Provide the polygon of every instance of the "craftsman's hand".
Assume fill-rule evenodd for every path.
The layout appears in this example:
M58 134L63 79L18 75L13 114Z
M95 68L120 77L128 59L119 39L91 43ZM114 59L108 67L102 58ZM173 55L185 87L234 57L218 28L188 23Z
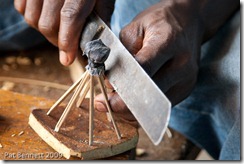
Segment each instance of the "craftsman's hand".
M16 9L23 15L25 19L28 24L41 32L53 45L58 46L60 53L60 62L66 66L71 64L79 53L79 40L82 28L87 18L94 8L97 13L105 22L109 23L113 11L114 5L114 0L15 0L14 3Z
M134 20L121 31L120 38L122 42L140 64L152 78L169 99L173 106L189 95L193 88L197 78L198 70L199 54L203 31L201 31L200 24L195 18L197 14L193 6L187 6L188 4L176 4L171 0L165 0L156 5L153 6L139 14ZM127 120L132 120L133 116L127 117L130 113L125 105L116 92L114 92L108 95L112 107L115 112L124 113ZM102 96L100 94L96 99L97 109L102 111L106 109L104 105ZM130 83L128 80L128 86Z
M217 0L213 1L209 0L202 1L188 0L162 0L157 4L140 13L134 20L121 31L120 38L125 47L133 54L135 58L169 99L173 106L185 99L192 91L196 82L198 73L201 44L208 40L229 18L232 14L240 8L240 3L236 0ZM132 116L128 116L130 113L127 107L119 97L117 93L114 92L109 95L110 102L114 111L124 114L125 119L132 120ZM102 111L106 109L100 94L96 99L97 104L97 109ZM128 80L128 86L130 83Z

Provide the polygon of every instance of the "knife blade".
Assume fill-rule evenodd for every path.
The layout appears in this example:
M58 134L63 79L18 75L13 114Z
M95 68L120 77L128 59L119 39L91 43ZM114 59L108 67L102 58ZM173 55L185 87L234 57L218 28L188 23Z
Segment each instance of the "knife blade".
M171 109L171 103L164 94L153 81L134 58L110 29L94 12L88 18L85 26L81 35L80 46L83 51L86 43L90 41L98 38L102 40L105 45L111 49L110 54L108 58L105 62L105 65L107 73L107 77L112 86L122 99L152 142L156 145L160 143L165 132L167 128L170 117Z

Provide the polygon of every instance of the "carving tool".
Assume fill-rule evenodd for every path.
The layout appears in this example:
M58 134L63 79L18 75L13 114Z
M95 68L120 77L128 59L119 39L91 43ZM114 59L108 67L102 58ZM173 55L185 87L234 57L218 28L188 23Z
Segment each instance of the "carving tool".
M110 55L105 63L107 74L108 79L112 86L122 99L139 123L153 143L157 146L161 141L163 136L167 128L170 116L171 108L171 104L169 100L148 75L123 45L120 41L105 23L93 12L88 18L87 22L82 32L80 46L83 51L86 43L92 40L97 39L101 39L104 44L108 46L111 50Z

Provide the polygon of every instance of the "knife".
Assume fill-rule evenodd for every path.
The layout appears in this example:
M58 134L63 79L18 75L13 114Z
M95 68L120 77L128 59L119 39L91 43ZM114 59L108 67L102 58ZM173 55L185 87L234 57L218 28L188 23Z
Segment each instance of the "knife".
M93 12L88 18L81 34L80 47L83 51L86 43L92 40L97 39L101 39L103 43L111 49L110 54L108 58L105 62L105 67L107 72L107 77L109 81L115 90L119 95L137 120L140 125L146 133L155 146L160 143L167 128L170 116L171 108L171 103L164 94L153 81L134 58L110 29L103 21L100 17Z

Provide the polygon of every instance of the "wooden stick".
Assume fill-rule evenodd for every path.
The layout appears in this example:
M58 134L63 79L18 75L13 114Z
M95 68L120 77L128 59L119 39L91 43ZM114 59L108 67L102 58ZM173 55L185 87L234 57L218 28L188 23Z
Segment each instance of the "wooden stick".
M93 143L93 131L94 125L93 121L94 111L94 76L92 75L90 75L90 97L89 112L89 145L91 146Z
M86 84L84 88L84 91L81 93L79 98L76 104L77 109L79 106L80 108L80 106L85 98L85 97L87 94L90 88L90 79Z
M172 135L173 136L169 128L167 126L166 133L170 139L171 137L172 139Z
M71 98L71 99L65 109L59 120L56 125L54 131L58 132L61 126L66 118L68 114L68 113L74 104L75 101L79 95L79 94L87 81L89 76L88 77L89 73L86 73L85 77L84 78L80 83L78 86L78 87L75 92Z
M82 75L68 90L55 102L55 103L49 110L47 113L48 116L57 106L61 104L64 99L73 91L84 77L85 76L86 76L88 72L87 71L83 74Z
M109 114L114 127L117 135L118 139L121 139L121 136L118 128L115 122L113 117L112 112L110 105L108 101L107 93L105 92L104 83L102 77L102 75L100 75L97 77L99 82L100 88L104 96L105 102L108 109Z
M66 91L71 86L65 85L64 85L52 82L45 81L39 80L30 79L24 78L8 77L4 76L0 76L0 81L8 81L16 83L21 83L31 85L36 85L40 86L49 87L57 89L64 90Z

